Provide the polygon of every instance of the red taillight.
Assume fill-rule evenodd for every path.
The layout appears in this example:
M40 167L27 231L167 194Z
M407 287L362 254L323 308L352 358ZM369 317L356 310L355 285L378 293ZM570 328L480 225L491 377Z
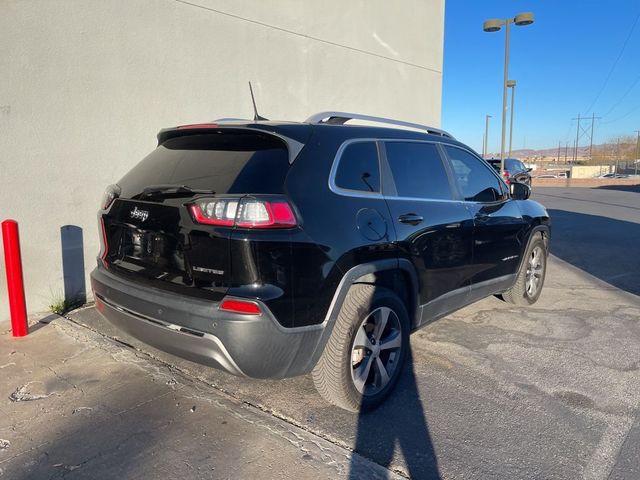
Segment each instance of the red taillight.
M236 300L226 299L220 304L219 309L225 311L236 313L246 314L253 315L259 315L262 313L258 304L254 302L250 301Z
M297 225L295 217L291 208L286 201L268 201L253 199L243 199L240 204L236 220L236 226L244 228L290 228Z
M285 200L275 199L261 199L253 197L247 197L241 199L209 198L200 200L189 206L194 221L201 224L224 226L236 226L242 228L258 229L263 228L291 228L297 226L297 221L290 204Z
M197 203L189 206L189 208L195 221L200 224L224 226L233 226L235 222L235 213L229 218L222 216L215 216L215 206L209 214L205 213L208 210L206 205L201 205L201 203ZM224 209L222 214L224 215Z
M508 170L504 170L502 175L503 175L505 181L508 185L510 182L510 172Z

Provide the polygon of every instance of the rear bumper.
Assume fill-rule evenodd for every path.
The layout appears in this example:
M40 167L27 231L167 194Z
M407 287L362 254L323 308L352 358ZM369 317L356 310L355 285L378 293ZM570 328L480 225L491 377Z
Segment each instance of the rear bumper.
M180 357L226 371L231 374L256 378L281 378L309 373L314 367L318 349L322 342L325 325L296 328L285 328L280 325L265 304L258 302L263 313L259 316L230 313L218 310L218 302L196 299L148 287L143 287L115 275L99 265L91 274L91 282L98 311L115 326L147 344Z

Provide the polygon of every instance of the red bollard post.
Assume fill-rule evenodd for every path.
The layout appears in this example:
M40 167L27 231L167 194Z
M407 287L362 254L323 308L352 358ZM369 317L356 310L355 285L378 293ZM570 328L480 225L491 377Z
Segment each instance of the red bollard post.
M2 231L7 284L11 316L12 334L15 338L28 335L28 328L22 269L19 239L18 225L15 220L6 220L2 222Z

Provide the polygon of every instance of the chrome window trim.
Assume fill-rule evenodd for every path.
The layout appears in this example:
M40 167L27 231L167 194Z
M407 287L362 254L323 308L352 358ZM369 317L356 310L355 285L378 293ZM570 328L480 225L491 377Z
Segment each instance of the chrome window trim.
M440 145L450 145L434 140L391 138L377 138L370 137L366 138L354 138L346 140L339 147L334 158L330 172L328 184L330 191L339 195L352 197L367 198L373 198L391 200L434 202L461 203L465 200L460 198L444 199L421 198L415 197L406 197L395 195L387 195L382 192L367 192L363 191L346 189L339 187L335 184L335 176L344 150L351 144L361 142L373 142L377 144L378 148L383 147L385 142L419 143L432 144L437 147ZM381 190L384 183L384 169L382 164L383 158L378 150L378 159L380 174L380 180ZM446 170L444 163L448 158L442 157L442 153L440 153L443 166ZM384 159L385 167L389 165L385 155ZM452 191L452 195L455 197L457 192Z
M382 199L383 197L382 192L370 192L348 189L337 186L335 182L335 178L344 150L353 143L364 143L368 142L373 143L376 148L378 160L378 164L380 179L380 189L382 189L382 169L380 163L380 153L378 150L378 139L372 138L353 138L345 141L341 144L337 151L333 161L329 176L328 186L330 191L339 195L352 197L367 198L375 198Z
M391 196L384 196L385 200L396 200L413 201L417 201L433 203L435 202L440 203L461 203L465 200L453 199L443 199L423 198L413 197Z

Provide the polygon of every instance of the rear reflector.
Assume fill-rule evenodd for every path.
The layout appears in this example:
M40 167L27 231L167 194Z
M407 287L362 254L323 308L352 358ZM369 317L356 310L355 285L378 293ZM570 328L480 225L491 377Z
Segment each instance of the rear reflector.
M104 222L104 219L101 217L99 221L101 230L101 251L99 257L101 262L106 269L108 265L106 260L108 253L109 247L108 243L108 239Z
M222 302L219 307L220 310L236 313L255 315L259 315L262 313L257 303L251 301L233 300L227 299Z

